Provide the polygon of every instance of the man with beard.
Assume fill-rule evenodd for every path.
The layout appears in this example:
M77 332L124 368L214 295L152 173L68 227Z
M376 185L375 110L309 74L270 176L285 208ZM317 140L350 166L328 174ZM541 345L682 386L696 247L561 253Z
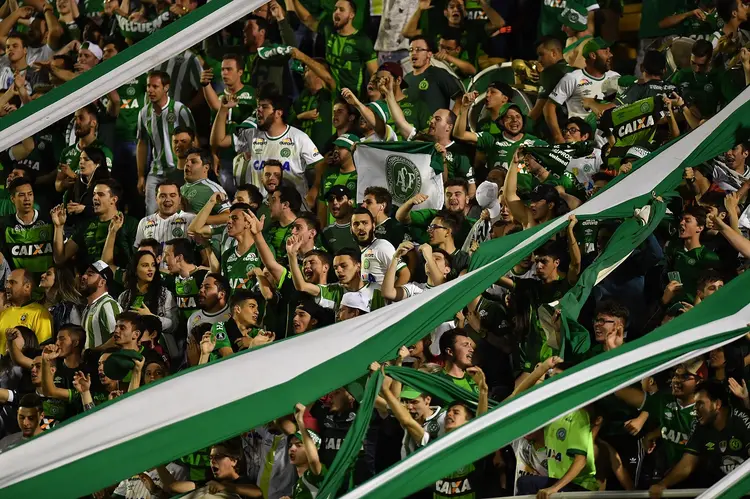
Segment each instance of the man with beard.
M264 163L262 171L262 185L259 189L264 198L262 203L256 212L258 218L265 216L267 219L271 219L270 202L270 198L275 191L279 188L283 180L283 166L279 160L269 159Z
M206 360L215 360L221 357L226 357L241 350L252 348L271 342L275 339L275 333L260 329L260 306L263 302L262 298L257 294L247 290L236 290L230 299L229 306L232 318L225 322L218 322L213 325L210 332L205 334L204 338L208 337L213 345L213 350ZM200 364L204 363L202 354Z
M555 88L550 94L543 111L545 119L555 143L560 144L565 142L557 117L557 106L566 106L569 118L578 117L586 119L592 127L596 128L596 117L584 105L584 99L600 99L604 97L603 85L608 79L619 77L619 73L611 71L612 57L608 43L602 39L597 37L587 42L583 49L582 54L586 61L586 67L582 69L577 69L563 76Z
M133 247L138 247L143 239L151 238L156 240L163 245L169 240L178 237L185 237L187 233L187 228L196 216L195 214L182 211L182 200L180 190L177 184L168 180L159 183L156 188L157 212L141 219L138 225Z
M368 209L372 215L376 223L375 230L375 236L379 238L387 240L396 247L404 241L405 233L406 232L404 226L394 219L389 216L392 209L392 197L389 191L385 187L371 186L365 189L364 194L364 198L361 203L362 207Z
M213 156L206 150L199 148L192 148L187 151L187 160L185 164L184 174L185 184L179 188L188 210L197 214L217 192L226 198L227 194L223 187L208 178L208 172L213 163ZM207 223L214 224L226 223L229 207L228 203L214 205L211 216L207 218Z
M370 305L370 310L373 311L385 305L378 283L363 280L361 274L361 253L357 250L345 248L336 253L333 260L333 266L338 282L329 284L314 284L306 280L298 266L291 266L292 278L296 289L301 292L306 293L314 297L316 303L326 308L333 309L337 314L344 292L360 292ZM297 257L294 246L287 245L287 249L291 262Z
M374 217L366 208L357 207L352 211L351 222L351 231L358 244L361 254L361 262L362 280L366 282L374 282L382 285L384 275L391 262L395 249L391 243L384 239L376 238L374 232L375 226ZM402 285L409 281L409 273L405 263L401 262L397 267L398 277L397 285Z
M318 192L319 183L314 183L309 192L305 173L307 169L315 169L318 176L317 166L323 159L314 143L304 132L287 124L289 101L287 97L271 93L267 91L263 91L258 94L257 128L241 128L235 132L234 138L238 141L237 152L247 152L252 154L252 185L262 186L261 172L266 161L270 159L283 159L284 180L294 186L306 202L308 207L314 207ZM222 104L212 128L210 143L212 147L229 147L233 138L226 134L226 122L229 109L236 106L236 101L231 99L222 99Z
M330 253L334 254L344 248L358 249L358 245L351 231L351 218L352 208L351 191L344 185L334 185L327 191L326 196L328 211L335 221L323 229L322 234L323 243Z
M119 267L126 267L134 252L132 244L137 230L137 222L131 217L123 215L118 210L118 203L122 191L120 185L115 180L107 179L100 181L95 185L93 195L93 209L95 218L87 220L83 220L69 240L63 242L63 228L67 218L64 206L60 204L51 211L52 221L55 226L53 245L53 256L56 264L63 264L77 254L77 262L82 263L88 263L98 260L102 254L109 230L110 224L116 216L121 217L121 227L117 233L114 248L114 264Z
M137 135L138 140L136 149L138 174L138 191L146 197L146 214L153 214L156 209L155 190L156 186L160 181L165 180L167 175L176 169L175 154L170 143L165 140L173 135L176 128L182 126L195 130L195 121L189 108L184 104L169 97L170 79L168 74L160 71L154 71L148 74L147 87L148 104L139 112ZM152 160L148 169L149 150Z
M198 301L199 309L192 314L188 320L187 325L187 329L188 333L196 326L203 323L212 324L228 321L231 317L228 304L229 297L231 289L227 278L218 273L207 273L201 284L198 294ZM192 334L188 335L188 339L192 338Z
M670 469L675 469L684 453L688 450L688 443L696 422L696 395L698 383L708 377L708 368L702 360L694 360L676 367L671 378L671 391L660 390L653 394L648 394L641 389L632 387L624 388L615 392L616 396L630 406L648 413L648 419L653 426L657 426L656 435L649 435L647 439L656 441L656 450L651 454L653 461L652 465L644 468L650 470L649 476L640 476L639 484L655 484L667 476Z
M167 174L167 179L173 182L180 187L185 184L184 175L184 171L187 160L187 152L191 149L196 146L195 133L192 129L183 126L179 126L174 129L172 136L172 149L176 158L175 169Z
M299 0L293 0L293 7L301 21L312 31L323 35L326 45L325 58L329 65L338 89L349 88L357 92L362 88L364 81L364 71L371 75L375 74L377 70L377 56L374 50L372 40L363 32L355 29L353 22L357 12L355 4L352 0L338 0L335 4L335 8L331 20L319 20L312 16Z
M335 186L344 186L349 193L356 192L357 186L357 172L353 158L353 150L355 146L359 141L359 137L353 134L346 134L337 138L333 143L334 147L332 155L333 168L326 172L320 185L320 195L317 208L318 219L327 225L333 223L334 215L327 212L326 200L331 190Z
M697 423L685 447L685 452L680 460L661 482L651 486L649 490L650 497L655 498L661 497L665 489L670 488L686 479L698 471L699 465L703 465L700 479L707 485L718 482L746 461L750 452L750 417L746 411L731 406L726 386L717 380L700 382L696 388L695 401L696 419Z
M118 303L108 292L108 288L114 277L112 270L105 262L100 260L91 264L80 278L78 289L86 300L86 305L83 311L81 322L86 334L85 349L91 349L98 348L107 343L116 325L116 317L122 311Z
M421 100L425 103L430 114L439 109L449 109L451 100L459 100L463 90L458 80L448 72L431 64L431 59L434 52L431 42L420 35L411 39L409 50L413 71L405 76L404 81L409 85L409 98Z
M55 187L58 192L68 191L74 185L78 176L80 156L85 147L95 147L101 149L107 159L107 168L111 170L112 166L113 155L110 149L97 139L98 125L97 109L94 103L75 111L75 125L74 132L77 139L76 143L63 149L60 158L57 177L55 181Z
M42 433L43 429L41 423L45 415L43 409L42 399L37 394L26 394L21 398L17 415L17 419L18 425L21 431L7 436L0 440L0 453L4 452Z

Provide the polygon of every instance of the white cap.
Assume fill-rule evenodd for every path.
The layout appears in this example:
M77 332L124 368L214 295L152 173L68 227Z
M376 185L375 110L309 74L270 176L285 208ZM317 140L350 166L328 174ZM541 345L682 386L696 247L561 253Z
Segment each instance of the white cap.
M81 46L81 50L87 50L91 52L98 60L101 60L103 56L103 52L101 48L97 44L90 42L84 42Z
M498 187L494 182L486 181L481 184L478 187L475 194L475 198L477 202L483 209L489 210L490 218L493 219L500 215L501 207L498 198Z
M367 313L371 312L370 311L370 306L368 302L365 298L363 294L359 292L348 292L343 295L340 306L346 306L350 308L357 309Z

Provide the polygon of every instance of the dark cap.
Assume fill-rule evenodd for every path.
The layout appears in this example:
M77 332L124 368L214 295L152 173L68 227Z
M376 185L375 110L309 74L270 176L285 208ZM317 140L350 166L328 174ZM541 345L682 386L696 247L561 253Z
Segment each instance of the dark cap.
M378 69L378 71L386 71L390 73L394 78L400 78L403 80L404 75L402 66L396 62L389 61L382 64Z
M547 184L541 184L536 186L535 186L530 195L530 201L535 202L540 200L544 200L548 202L558 202L560 198L559 193L554 186Z
M102 277L108 282L108 284L112 282L114 278L113 272L107 263L102 260L99 260L90 264L88 268L92 268Z
M346 196L350 199L352 198L351 192L349 190L345 185L334 185L327 191L325 195L325 199L328 200L333 196L337 197Z
M513 90L511 86L504 82L500 81L494 81L487 84L487 89L493 88L499 91L509 99L513 98Z
M333 323L335 319L331 309L327 309L317 304L311 300L306 299L301 301L300 301L297 307L310 315L312 319L316 319L317 323L316 328L320 328Z

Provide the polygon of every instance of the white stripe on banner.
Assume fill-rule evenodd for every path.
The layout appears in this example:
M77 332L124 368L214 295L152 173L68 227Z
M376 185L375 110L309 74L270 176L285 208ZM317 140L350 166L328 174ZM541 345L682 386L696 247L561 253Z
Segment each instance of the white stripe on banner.
M670 337L662 339L596 364L577 372L557 379L553 378L532 392L523 395L503 406L501 410L492 411L481 417L473 420L439 439L353 490L344 496L345 499L354 499L366 497L376 493L380 486L399 476L409 473L414 465L425 461L454 446L461 445L462 440L504 420L545 400L559 395L591 380L606 376L619 370L624 366L634 364L645 359L669 352L675 347L721 335L725 332L744 328L750 321L750 304L735 314L682 332ZM645 373L641 373L617 387L579 405L545 422L544 427L552 421L606 396L639 380L691 359L745 335L744 331L735 338L710 347L690 352Z
M189 28L149 49L138 56L122 64L117 71L106 74L50 105L4 130L0 139L0 151L3 151L71 114L131 80L178 54L201 42L206 38L245 16L257 8L265 4L269 0L235 0L193 23ZM146 39L138 43L146 43Z

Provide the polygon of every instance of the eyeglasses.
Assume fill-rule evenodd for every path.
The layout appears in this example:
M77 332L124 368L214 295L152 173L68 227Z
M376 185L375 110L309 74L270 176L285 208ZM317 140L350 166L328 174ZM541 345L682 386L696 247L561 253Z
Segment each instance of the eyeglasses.
M600 324L613 324L616 322L613 320L609 320L598 318L594 320L594 323L595 325Z
M447 227L435 224L430 224L427 228L428 231L433 231L437 229L447 229Z
M567 127L569 128L564 128L562 131L562 133L567 133L572 135L580 132L580 129L575 127Z
M410 53L418 52L416 53L424 52L428 52L429 50L429 49L418 47L416 48L409 48L408 51Z

